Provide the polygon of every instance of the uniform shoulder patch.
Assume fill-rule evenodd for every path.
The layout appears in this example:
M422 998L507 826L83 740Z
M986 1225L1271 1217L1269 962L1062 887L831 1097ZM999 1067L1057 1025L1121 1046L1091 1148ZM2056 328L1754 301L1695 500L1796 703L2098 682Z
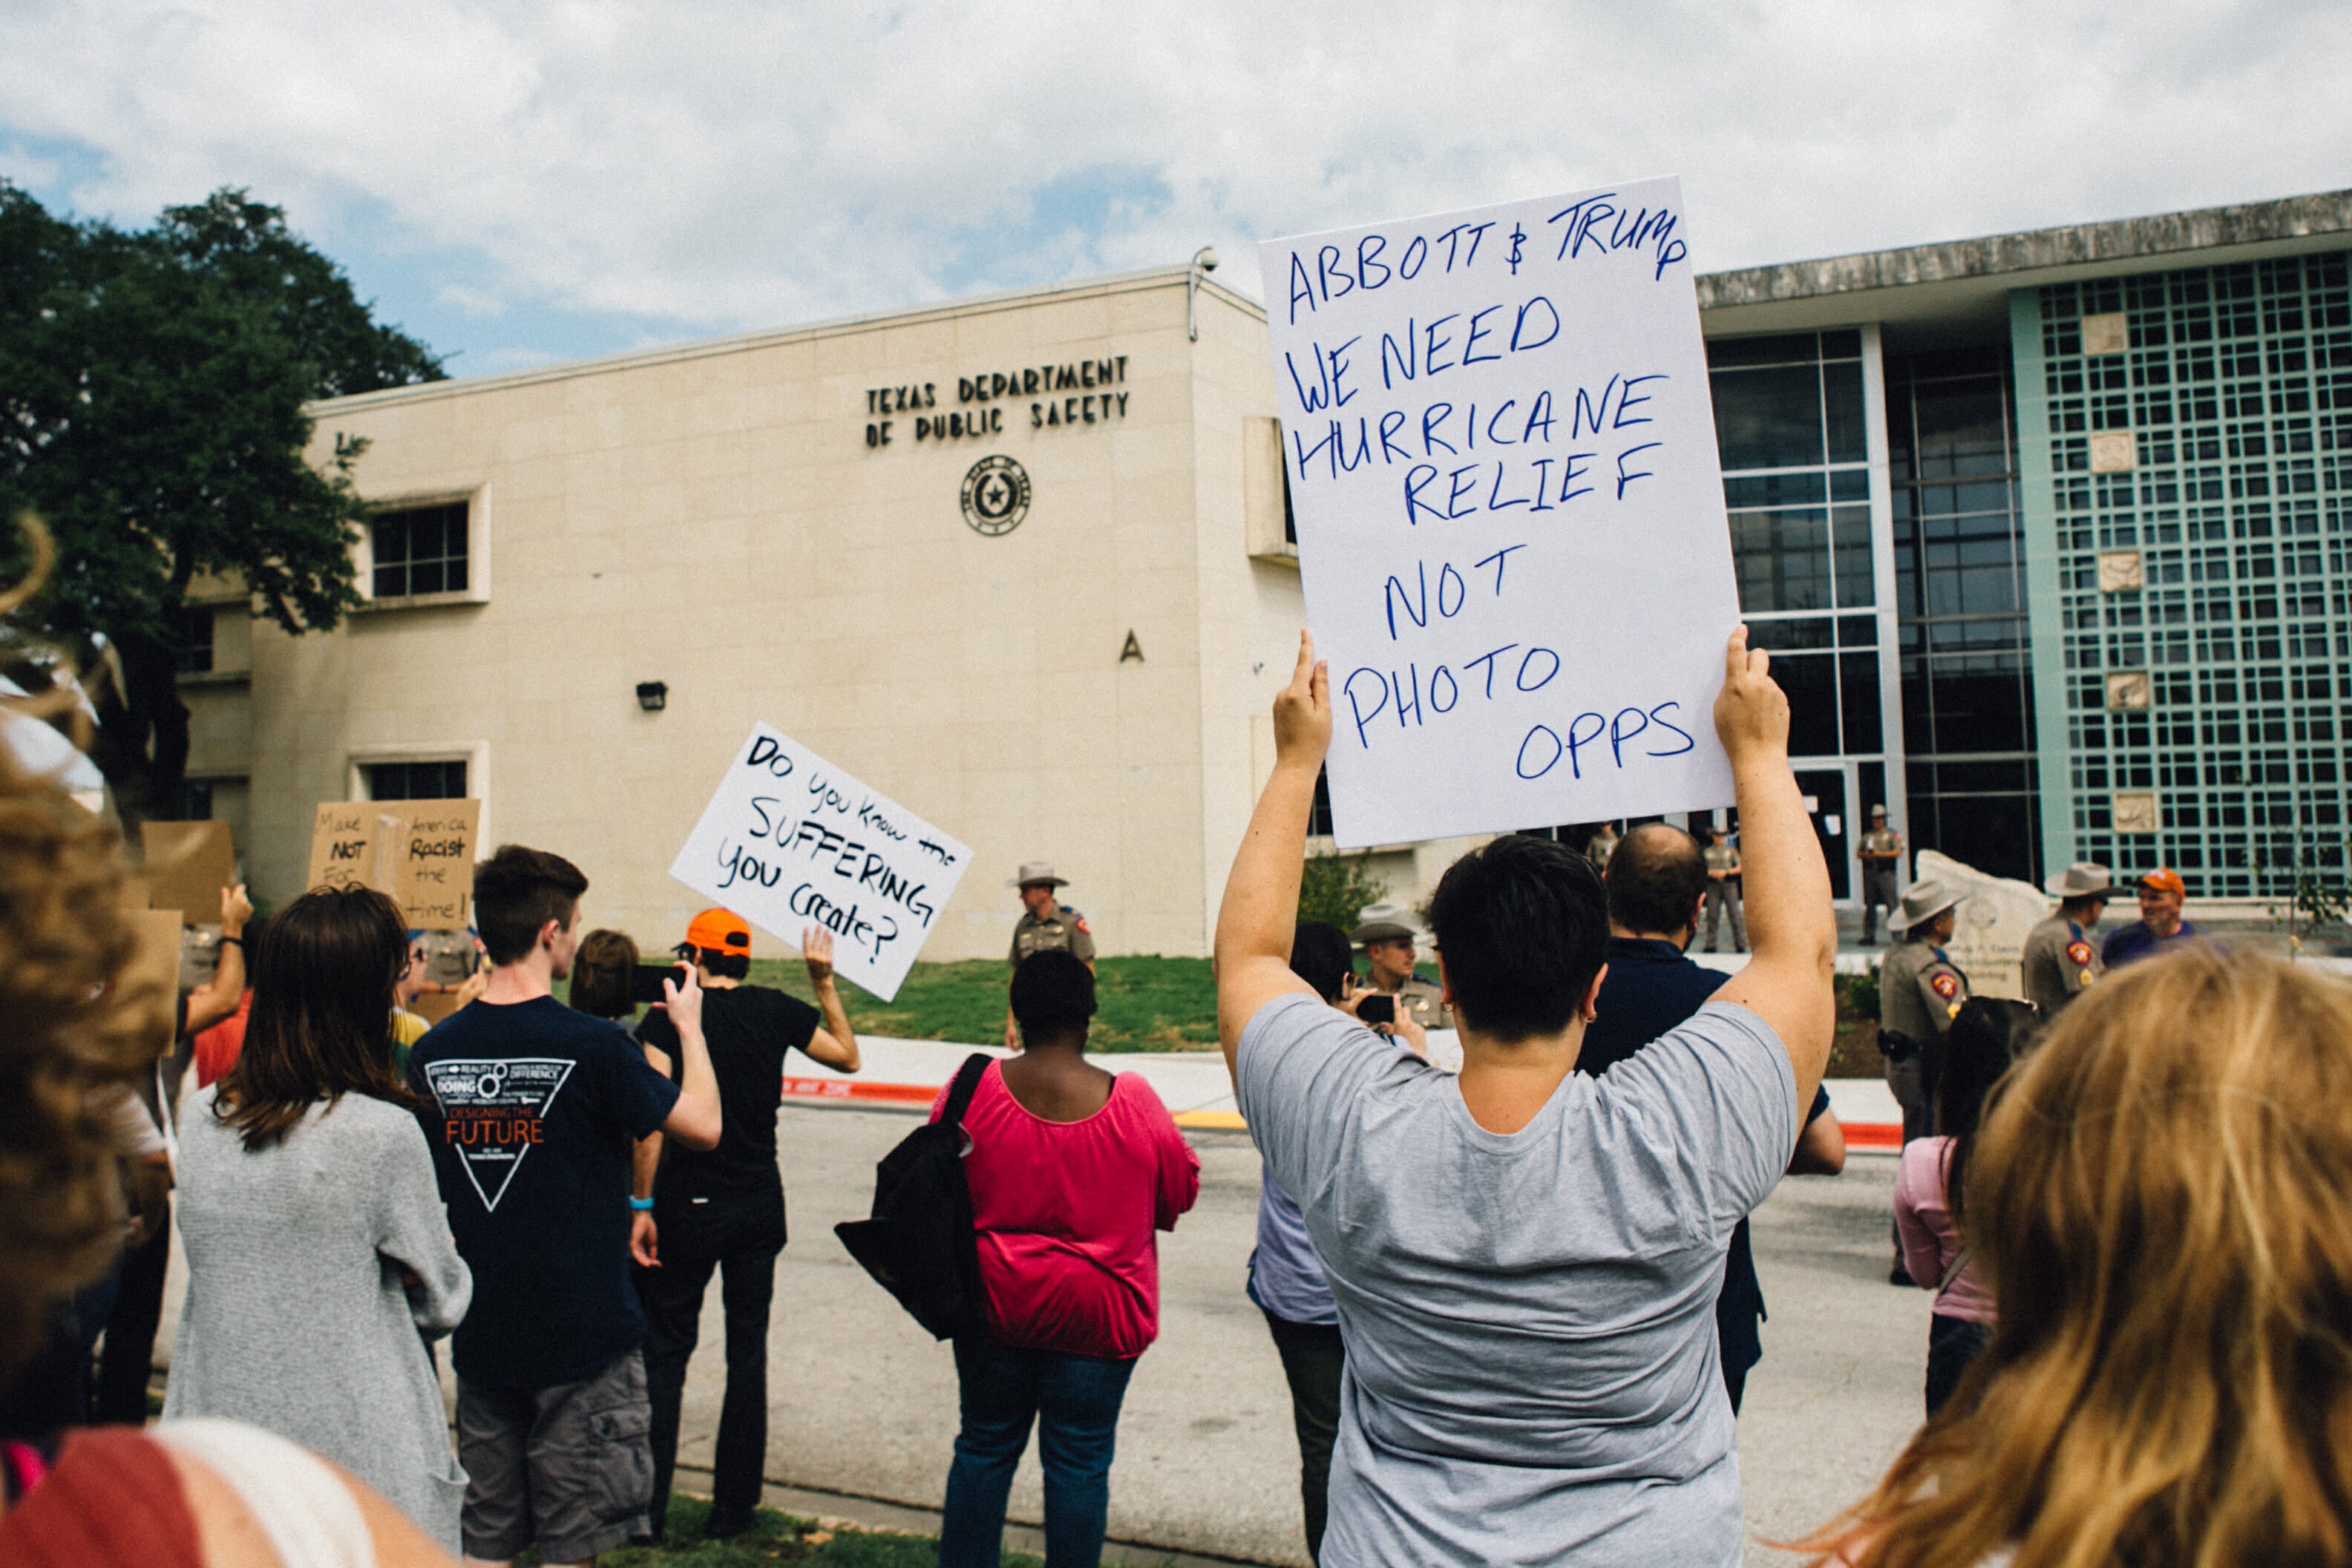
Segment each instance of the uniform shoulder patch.
M2066 956L2071 962L2079 967L2088 967L2093 959L2093 951L2086 942L2078 939L2070 943L2066 948Z
M1090 935L1090 929L1084 916L1074 911L1066 911L1072 926L1078 932Z
M1950 973L1937 973L1929 977L1929 986L1938 998L1949 1001L1957 996L1959 988L1958 980Z

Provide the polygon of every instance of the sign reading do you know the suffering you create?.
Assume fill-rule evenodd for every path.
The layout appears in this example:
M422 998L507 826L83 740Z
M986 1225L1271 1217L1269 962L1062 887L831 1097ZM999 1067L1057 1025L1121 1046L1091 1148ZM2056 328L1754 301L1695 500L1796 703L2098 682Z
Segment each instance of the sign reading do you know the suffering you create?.
M758 724L740 749L669 871L673 877L794 946L807 926L819 925L834 934L835 970L884 1001L892 999L969 864L967 847L767 725Z
M1717 807L1733 800L1729 766L1711 729L1726 639L1738 618L1709 390L1678 181L1667 177L1554 198L1272 241L1262 247L1277 396L1308 622L1329 668L1335 720L1328 767L1336 836L1347 847Z

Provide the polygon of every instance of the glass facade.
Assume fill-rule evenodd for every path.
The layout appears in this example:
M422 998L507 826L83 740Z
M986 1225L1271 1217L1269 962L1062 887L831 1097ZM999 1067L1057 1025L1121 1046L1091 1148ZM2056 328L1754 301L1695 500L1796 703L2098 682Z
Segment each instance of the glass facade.
M1986 873L2039 883L2042 877L2037 767L2014 410L2006 345L1889 353L1885 363L1889 459L1910 842L1936 849Z
M1848 329L1708 340L1710 379L1740 605L1755 644L1774 653L1774 674L1790 698L1791 748L1827 853L1836 896L1851 896L1851 848L1858 833L1853 793L1884 795L1885 736L1880 677L1881 621L1874 549L1863 334ZM1848 764L1860 769L1848 786Z
M2352 486L2352 316L2344 252L2228 267L2186 269L2014 292L2011 316L2034 587L2036 689L2045 743L2063 736L2063 777L2044 777L2044 835L2051 857L2098 859L2123 873L2169 864L2197 897L2289 894L2300 875L2342 880L2347 810L2342 739L2352 711L2345 489Z

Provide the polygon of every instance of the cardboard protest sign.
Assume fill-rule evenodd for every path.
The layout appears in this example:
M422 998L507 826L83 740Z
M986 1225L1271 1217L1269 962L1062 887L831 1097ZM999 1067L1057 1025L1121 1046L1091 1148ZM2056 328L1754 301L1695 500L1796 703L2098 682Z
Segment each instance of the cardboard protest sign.
M236 867L230 824L220 821L170 822L148 821L141 824L144 864L149 884L150 907L180 910L186 923L202 925L219 921L221 891L236 883Z
M835 970L886 1002L891 1000L967 868L971 853L964 845L768 726L755 725L670 868L670 875L784 941L798 946L805 926L821 925L834 934Z
M1729 767L1711 730L1726 639L1738 617L1707 377L1677 181L1663 178L1572 195L1273 241L1262 246L1276 389L1308 622L1329 668L1336 722L1328 773L1338 841L1351 846L1714 807L1733 800Z
M158 1059L170 1054L174 1041L175 1005L180 981L183 912L175 909L125 910L124 918L131 925L136 938L132 956L116 981L121 995L134 1005L151 1009L152 1052ZM217 919L216 898L212 915Z
M367 885L387 894L402 906L410 927L457 931L470 924L472 879L481 802L467 799L320 803L316 812L307 886Z

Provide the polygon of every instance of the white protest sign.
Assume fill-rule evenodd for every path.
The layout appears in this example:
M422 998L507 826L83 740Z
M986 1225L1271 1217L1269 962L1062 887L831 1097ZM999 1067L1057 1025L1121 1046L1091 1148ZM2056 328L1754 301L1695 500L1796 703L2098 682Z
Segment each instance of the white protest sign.
M670 868L670 875L794 946L807 925L821 925L834 934L835 970L886 1002L892 998L971 861L967 847L765 724L756 724Z
M1677 181L1667 177L1573 195L1271 241L1262 247L1276 388L1308 622L1329 668L1336 725L1328 767L1337 839L1353 846L1716 807L1733 800L1729 766L1711 730L1727 635L1739 621L1706 364Z

